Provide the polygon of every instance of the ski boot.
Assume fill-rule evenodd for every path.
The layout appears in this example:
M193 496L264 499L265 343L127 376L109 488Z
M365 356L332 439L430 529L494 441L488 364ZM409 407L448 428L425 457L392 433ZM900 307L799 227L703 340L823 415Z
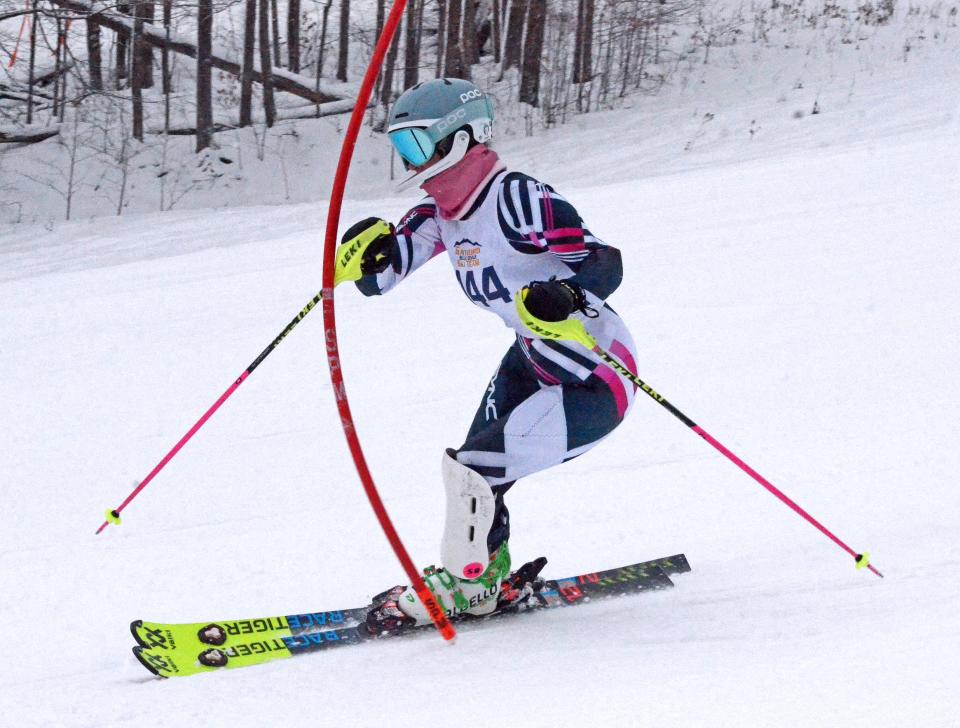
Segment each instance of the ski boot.
M483 616L491 613L498 608L502 584L509 574L510 562L509 550L505 542L490 558L488 566L477 579L470 580L458 578L444 568L431 566L424 570L424 581L449 619L455 619L464 615ZM366 631L372 635L394 634L410 628L429 624L433 621L412 587L396 586L382 593L373 599L365 624Z

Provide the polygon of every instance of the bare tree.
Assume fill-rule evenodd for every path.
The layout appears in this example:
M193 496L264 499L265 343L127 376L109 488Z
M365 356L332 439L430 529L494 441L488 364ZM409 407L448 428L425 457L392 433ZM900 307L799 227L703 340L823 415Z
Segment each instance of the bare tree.
M241 90L239 123L241 127L249 126L252 122L252 101L254 52L256 36L256 24L257 0L245 0L244 32L243 43L243 55L241 77Z
M528 0L510 0L505 41L504 45L502 70L505 71L513 67L519 67L523 45L523 29Z
M339 49L338 62L336 78L343 82L347 82L347 73L349 46L349 22L350 0L341 0L340 5Z
M143 114L142 85L144 74L142 67L144 63L143 55L140 51L141 43L140 39L143 33L143 21L139 15L139 4L135 9L135 17L132 36L133 48L131 75L132 125L132 134L134 138L141 142L143 141Z
M462 13L462 21L461 44L463 60L463 65L469 74L471 66L479 62L479 51L477 41L476 9L474 0L463 0Z
M161 53L162 81L162 89L166 98L165 102L166 106L166 116L169 117L169 96L172 92L172 86L169 48L172 20L172 0L163 0L163 24L165 32L165 38L166 42L163 47Z
M384 64L383 78L380 93L380 102L384 112L388 109L392 99L394 75L400 37L399 34L395 34L391 42ZM383 132L386 119L386 113L384 113L379 125L375 125L375 129L379 126L378 130Z
M287 15L287 37L288 65L291 71L295 73L300 73L300 0L288 0Z
M274 63L278 66L282 66L282 59L280 43L279 25L278 4L277 0L270 0L271 25L273 49L273 57Z
M123 31L118 31L116 35L115 68L115 88L119 90L123 88L123 80L127 78L128 72L127 62L129 53L129 36L127 32ZM116 7L117 12L126 15L130 15L130 5L123 3L119 3Z
M528 103L533 106L538 106L545 19L546 15L546 0L530 0L526 26L526 33L523 51L523 62L519 95L519 101Z
M409 88L417 84L419 75L419 50L417 40L417 20L418 8L422 11L422 2L418 3L417 0L409 0L406 7L405 24L405 44L403 88Z
M493 6L491 22L491 37L490 41L492 45L494 63L500 63L501 59L501 5L507 0L493 0Z
M594 7L594 0L578 0L577 20L574 43L573 70L573 83L583 83L589 81L592 75L592 50Z
M36 40L39 18L39 14L34 10L31 26L29 45L28 80L27 107L27 124L33 124L33 103L35 75L36 47Z
M447 20L446 49L444 67L444 75L448 77L464 78L464 68L460 42L461 13L463 5L463 0L448 0L447 7Z
M377 0L376 9L376 23L375 40L378 40L382 32L385 21L385 0Z
M198 0L197 68L196 75L196 152L200 152L210 146L212 139L212 66L211 62L212 46L213 8L212 0Z
M86 30L88 65L88 82L92 90L99 91L103 89L102 63L101 48L101 39L100 26L88 17L85 21Z
M154 83L153 76L153 52L151 46L143 41L143 32L138 34L138 40L134 45L134 51L139 57L140 84L141 88L152 88ZM134 5L134 17L139 21L141 30L144 23L154 24L155 16L155 6L153 2L146 2L138 0Z
M321 31L318 52L318 57L316 66L315 89L319 96L320 82L323 68L325 53L329 11L332 4L332 0L326 0L323 5ZM319 99L316 104L316 117L319 118L321 114Z
M272 76L272 67L270 51L270 28L268 0L259 0L259 35L261 75L263 80L263 99L266 125L271 128L275 122L276 109L274 99Z
M438 26L436 38L436 59L435 76L440 77L443 71L444 49L444 41L446 34L446 18L447 0L437 0L438 16Z

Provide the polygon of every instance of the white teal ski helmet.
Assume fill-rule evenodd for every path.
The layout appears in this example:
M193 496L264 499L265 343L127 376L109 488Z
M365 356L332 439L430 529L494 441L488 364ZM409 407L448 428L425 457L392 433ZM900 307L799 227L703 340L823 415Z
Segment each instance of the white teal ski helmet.
M420 184L453 166L462 159L472 144L490 142L494 116L492 103L487 95L471 82L453 78L440 78L416 85L405 91L392 106L388 121L388 136L407 168L424 166L439 151L442 156L439 161L401 181L399 188L405 189L415 184Z

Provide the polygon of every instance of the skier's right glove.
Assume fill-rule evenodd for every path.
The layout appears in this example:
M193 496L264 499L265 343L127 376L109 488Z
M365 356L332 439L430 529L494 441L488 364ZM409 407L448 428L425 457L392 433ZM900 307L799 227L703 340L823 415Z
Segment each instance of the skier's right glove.
M355 281L366 275L373 275L384 271L391 263L396 240L394 227L385 220L375 217L370 217L351 226L342 236L341 243L336 252L335 286L344 281Z

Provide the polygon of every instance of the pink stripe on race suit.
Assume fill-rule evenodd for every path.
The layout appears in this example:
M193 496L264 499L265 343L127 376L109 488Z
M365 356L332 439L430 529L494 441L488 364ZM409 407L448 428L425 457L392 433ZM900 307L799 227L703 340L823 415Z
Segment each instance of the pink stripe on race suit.
M583 238L583 230L579 228L560 228L558 229L550 229L544 232L544 236L548 239L552 239L570 237L576 237ZM577 244L583 246L582 242Z
M628 406L628 402L627 393L622 378L608 366L605 364L599 364L593 372L595 374L606 383L614 397L619 420L623 418Z
M543 187L541 191L541 196L544 202L547 232L547 236L549 236L549 230L553 229L554 219L552 204L552 199L548 191Z
M537 375L546 383L550 385L560 385L561 381L548 373L534 361L531 355L530 361Z
M623 343L615 339L611 342L610 353L617 357L627 368L634 376L637 376L638 369L635 361L631 353ZM634 392L637 388L637 384L633 384Z

